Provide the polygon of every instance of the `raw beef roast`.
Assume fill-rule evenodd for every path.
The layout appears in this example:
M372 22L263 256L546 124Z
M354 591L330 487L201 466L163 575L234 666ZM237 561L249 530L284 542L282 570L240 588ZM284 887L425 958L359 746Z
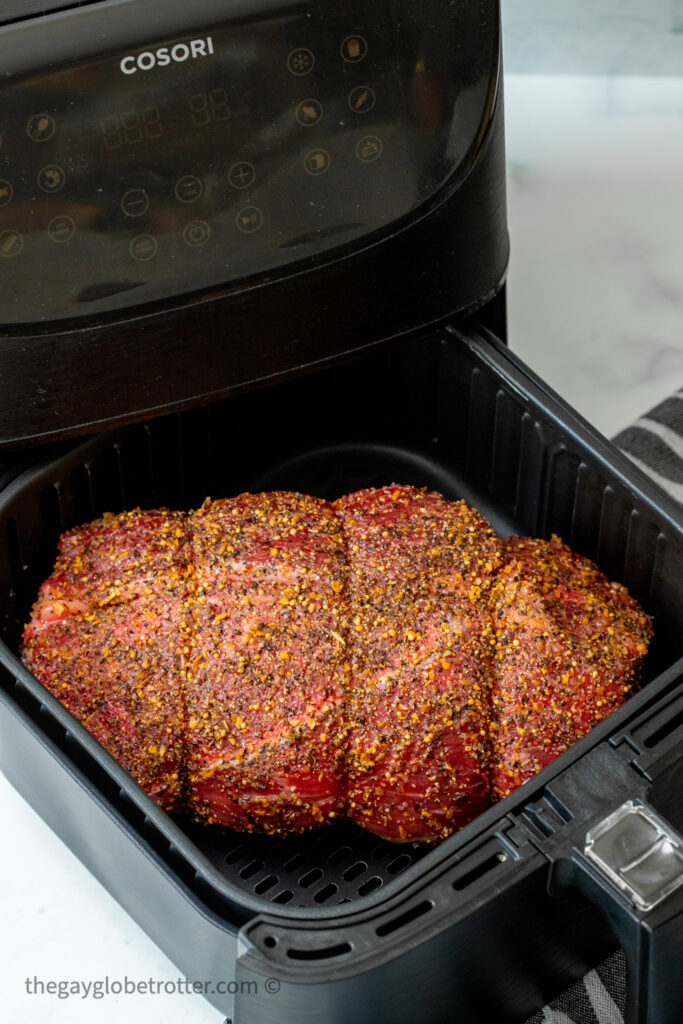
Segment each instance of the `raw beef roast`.
M610 583L593 564L556 540L497 539L484 519L467 505L415 487L395 486L358 492L331 503L300 494L276 492L208 502L190 515L162 510L111 515L62 535L54 572L43 585L24 633L23 661L162 807L240 830L286 834L345 816L388 840L409 841L446 837L535 773L627 698L652 635L650 620L621 585Z
M549 541L512 536L500 542L501 563L490 598L495 643L494 670L492 674L493 699L491 781L494 798L506 795L546 765L624 701L636 682L652 631L649 619L622 585L611 582L587 559L573 552L556 537Z
M345 610L342 598L346 574L345 548L339 522L326 501L281 491L207 503L189 519L195 584L192 596L192 651L186 670L187 727L185 734L188 799L193 810L208 820L242 830L299 831L344 814L344 701L348 674L345 650Z
M423 839L451 833L481 812L488 804L488 725L490 717L488 650L489 619L482 610L480 596L492 575L497 555L496 539L485 520L463 502L449 502L436 494L396 487L358 492L334 503L347 540L349 568L348 600L351 682L348 693L347 816L375 833L391 839Z
M190 569L184 515L165 511L133 512L105 518L62 535L54 574L42 585L30 622L24 633L24 663L67 707L140 784L166 809L175 809L181 792L180 775L184 759L183 657L187 634L185 596Z

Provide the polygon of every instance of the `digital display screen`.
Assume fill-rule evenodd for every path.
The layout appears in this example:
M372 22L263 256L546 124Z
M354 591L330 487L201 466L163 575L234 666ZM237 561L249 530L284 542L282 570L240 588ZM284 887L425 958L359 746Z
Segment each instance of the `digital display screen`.
M442 160L450 113L436 83L416 94L417 62L398 59L389 13L374 5L371 24L364 23L363 10L347 13L325 7L324 16L296 13L212 29L22 78L0 90L0 323L10 324L97 314L213 287L284 268L341 246L394 222L423 201L438 184L434 173Z

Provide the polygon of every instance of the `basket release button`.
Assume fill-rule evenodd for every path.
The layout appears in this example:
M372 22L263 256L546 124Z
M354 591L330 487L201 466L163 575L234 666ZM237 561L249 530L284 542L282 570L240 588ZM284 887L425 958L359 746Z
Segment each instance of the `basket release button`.
M683 841L676 831L646 805L629 800L587 833L584 854L627 895L638 908L649 911L683 883Z

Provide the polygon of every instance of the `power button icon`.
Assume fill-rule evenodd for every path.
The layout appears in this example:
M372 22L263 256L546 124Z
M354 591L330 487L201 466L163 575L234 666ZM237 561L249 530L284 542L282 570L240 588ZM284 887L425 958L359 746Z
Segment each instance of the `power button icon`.
M211 228L204 220L193 220L186 225L183 231L183 240L189 246L195 248L201 247L207 243L211 234Z

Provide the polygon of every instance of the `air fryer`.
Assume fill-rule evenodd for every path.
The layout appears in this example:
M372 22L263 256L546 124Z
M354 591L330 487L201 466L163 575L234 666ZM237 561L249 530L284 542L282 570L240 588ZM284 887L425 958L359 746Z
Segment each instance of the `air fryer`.
M13 200L0 209L2 368L4 388L0 428L6 471L0 499L0 605L2 610L0 756L5 775L189 978L234 976L244 987L207 997L236 1024L363 1019L431 1024L457 1019L519 1022L621 944L629 963L629 1024L674 1024L683 995L672 961L683 934L677 867L683 860L675 798L683 735L680 646L683 528L679 511L505 348L504 281L508 261L498 3L384 1L362 4L215 2L128 0L43 9L30 1L8 8L0 32L8 115L0 158ZM640 692L529 783L436 847L395 846L344 824L285 839L215 831L163 813L17 659L20 634L39 584L49 574L60 532L109 510L160 505L181 508L244 490L296 489L326 497L391 482L429 486L479 507L500 534L559 535L630 589L655 617L656 636ZM650 837L655 879L645 897L609 845L636 829Z

